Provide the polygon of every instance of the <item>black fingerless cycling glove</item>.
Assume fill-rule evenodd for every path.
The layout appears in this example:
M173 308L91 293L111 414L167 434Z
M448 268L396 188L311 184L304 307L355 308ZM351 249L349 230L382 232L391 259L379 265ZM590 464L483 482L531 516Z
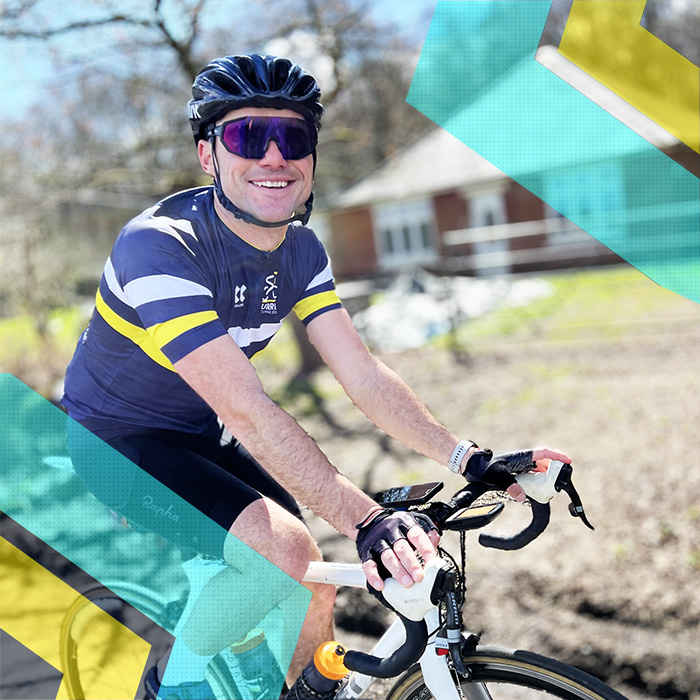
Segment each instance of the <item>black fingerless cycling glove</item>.
M514 475L532 470L536 468L533 458L533 450L521 451L503 454L494 457L492 450L478 450L469 458L464 475L468 481L478 481L495 486L503 491L516 482Z
M410 529L418 524L426 533L437 529L428 516L422 514L405 511L395 511L391 509L384 509L371 514L365 521L356 526L359 531L356 542L358 553L362 563L372 558L379 564L381 554L384 550L393 548L394 544L401 539L407 539L407 534Z

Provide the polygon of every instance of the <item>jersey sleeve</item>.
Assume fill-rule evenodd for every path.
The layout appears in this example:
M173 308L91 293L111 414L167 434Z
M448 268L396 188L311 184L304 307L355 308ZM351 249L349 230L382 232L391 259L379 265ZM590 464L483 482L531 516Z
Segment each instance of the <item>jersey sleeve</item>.
M308 231L309 236L308 243L310 249L308 253L309 267L308 282L305 287L298 302L294 305L293 309L299 319L306 325L315 318L330 310L340 308L342 305L337 293L329 259L321 243L312 232Z
M195 234L189 221L157 217L144 227L134 225L127 227L118 240L106 265L97 300L98 311L113 328L133 341L156 362L171 369L173 364L203 344L227 333L213 306L212 280L207 278Z

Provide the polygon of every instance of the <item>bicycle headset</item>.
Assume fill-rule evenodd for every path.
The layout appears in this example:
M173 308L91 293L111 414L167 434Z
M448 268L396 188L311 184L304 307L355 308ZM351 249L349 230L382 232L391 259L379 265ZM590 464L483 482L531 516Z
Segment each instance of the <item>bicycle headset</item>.
M245 107L257 107L294 110L319 131L323 107L320 102L320 89L315 79L297 64L287 59L254 54L228 56L214 60L201 69L192 86L193 99L188 102L190 123L196 144L204 138L211 143L215 173L214 188L220 203L235 216L248 223L268 228L278 227L299 220L303 226L308 222L313 204L313 193L308 197L303 213L294 212L287 220L267 223L240 209L227 198L223 191L214 150L216 136L211 131L211 127L229 111ZM315 172L317 157L315 147L312 153Z

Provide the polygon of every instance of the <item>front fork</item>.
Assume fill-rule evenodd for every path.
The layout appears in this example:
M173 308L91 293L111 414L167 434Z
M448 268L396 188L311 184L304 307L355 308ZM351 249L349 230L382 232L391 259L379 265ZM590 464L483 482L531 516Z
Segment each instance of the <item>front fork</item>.
M437 632L430 636L425 650L420 660L420 664L424 680L433 697L437 700L462 700L455 684L455 677L448 664L448 654L438 654L436 646ZM437 607L426 614L425 620L429 630L437 630L440 625L439 613Z

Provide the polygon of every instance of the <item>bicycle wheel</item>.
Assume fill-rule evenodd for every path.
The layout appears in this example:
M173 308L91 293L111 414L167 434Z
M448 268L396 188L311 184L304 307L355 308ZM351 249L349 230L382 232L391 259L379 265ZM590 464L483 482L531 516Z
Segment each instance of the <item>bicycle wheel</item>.
M105 586L96 586L77 598L67 613L62 625L60 639L60 654L65 680L71 698L122 697L124 678L138 671L149 667L166 651L171 638L162 631L168 627L166 617L168 606L141 587L129 587L128 596L131 601L138 600L139 607L145 614L125 602L120 595L127 595L126 591L117 592ZM130 641L134 638L127 629L150 642L152 646L147 661L143 657L143 647L138 648ZM112 620L121 624L115 625Z
M61 631L60 654L69 697L78 699L87 698L124 697L122 689L118 687L120 672L110 673L114 669L130 668L132 664L143 664L143 658L138 659L129 644L121 644L114 626L109 624L100 611L104 611L120 623L151 643L152 647L143 670L147 670L166 653L172 642L172 637L162 633L173 631L184 609L184 600L166 603L141 586L116 584L110 587L98 586L89 590L75 601L64 619ZM217 697L233 700L242 697L224 658L216 656L207 671L207 677ZM138 610L124 601L122 595L138 605ZM143 697L144 689L141 683L138 689L139 696ZM116 677L116 686L108 684L111 677Z
M524 651L514 651L493 647L478 647L465 653L463 657L465 665L472 675L472 679L461 683L462 694L469 700L534 700L548 696L572 700L626 700L623 696L605 684L579 669L536 654ZM387 700L430 700L434 697L426 687L420 667L416 665L407 671L397 682L387 696Z

